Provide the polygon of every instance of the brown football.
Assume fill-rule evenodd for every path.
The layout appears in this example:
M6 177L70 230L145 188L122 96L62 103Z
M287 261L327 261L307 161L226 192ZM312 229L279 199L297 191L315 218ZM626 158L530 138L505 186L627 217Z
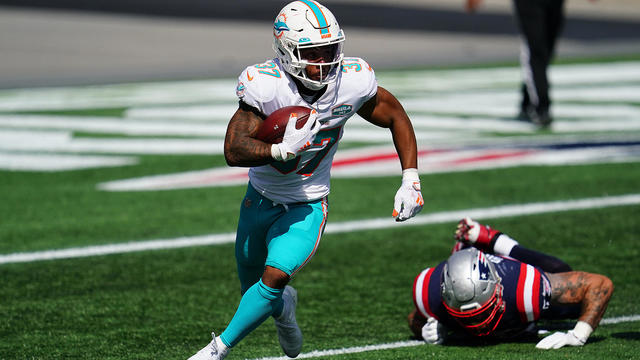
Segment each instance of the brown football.
M282 142L283 136L291 113L297 114L296 128L299 129L307 122L311 109L303 106L288 106L279 109L270 114L264 121L259 130L256 138L265 142L273 144Z

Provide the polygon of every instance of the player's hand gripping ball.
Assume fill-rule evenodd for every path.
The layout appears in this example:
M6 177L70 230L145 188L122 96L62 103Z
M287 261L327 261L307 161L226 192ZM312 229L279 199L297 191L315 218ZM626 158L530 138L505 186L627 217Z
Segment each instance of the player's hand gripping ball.
M257 134L256 138L270 144L276 144L282 142L286 127L291 114L296 114L297 119L296 124L296 129L301 129L306 123L309 118L311 109L303 106L288 106L279 109L270 114L264 121Z

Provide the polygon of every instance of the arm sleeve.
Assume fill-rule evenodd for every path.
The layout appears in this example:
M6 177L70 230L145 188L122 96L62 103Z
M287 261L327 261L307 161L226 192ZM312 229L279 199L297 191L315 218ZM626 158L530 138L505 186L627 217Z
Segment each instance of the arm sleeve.
M572 271L572 268L565 262L553 256L549 255L533 250L525 248L519 245L515 245L508 256L525 263L530 264L539 268L546 272L553 273L565 272Z

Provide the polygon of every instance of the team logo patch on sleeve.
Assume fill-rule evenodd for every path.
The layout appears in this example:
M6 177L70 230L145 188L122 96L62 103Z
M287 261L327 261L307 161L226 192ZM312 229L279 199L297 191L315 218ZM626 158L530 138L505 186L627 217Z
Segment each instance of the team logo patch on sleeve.
M333 108L332 111L332 116L343 116L353 111L353 106L348 104L343 104L341 105Z
M244 93L246 88L243 82L239 82L236 88L236 95L240 98L244 97Z

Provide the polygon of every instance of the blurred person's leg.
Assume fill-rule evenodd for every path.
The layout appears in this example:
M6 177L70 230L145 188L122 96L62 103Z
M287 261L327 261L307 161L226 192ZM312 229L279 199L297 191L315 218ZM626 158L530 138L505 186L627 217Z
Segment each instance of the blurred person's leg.
M519 29L522 37L522 43L520 60L522 68L523 83L522 88L521 114L545 125L551 121L549 114L550 101L549 94L549 85L547 75L547 70L562 23L562 14L563 0L514 0L514 11ZM552 11L552 16L548 15L550 9L560 9L560 12Z

